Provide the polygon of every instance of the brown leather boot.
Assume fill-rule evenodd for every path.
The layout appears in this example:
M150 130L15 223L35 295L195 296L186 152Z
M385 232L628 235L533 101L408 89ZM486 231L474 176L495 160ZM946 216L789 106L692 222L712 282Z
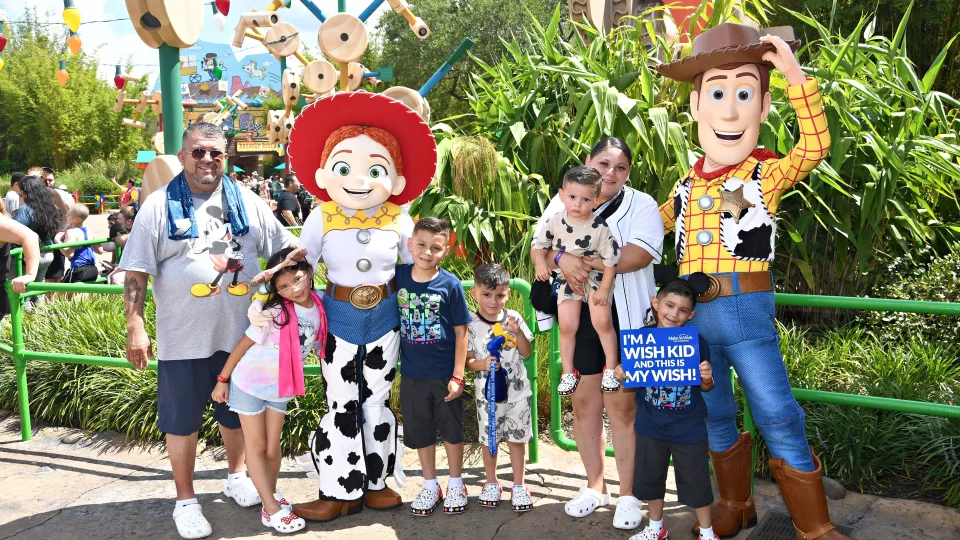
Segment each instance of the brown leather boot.
M319 499L311 502L294 506L294 513L308 521L321 522L330 521L342 516L346 516L356 514L363 510L363 500L359 499L354 501L339 501Z
M402 501L400 495L389 487L385 487L384 489L376 491L367 491L364 497L364 501L367 507L374 510L389 510L401 507Z
M782 496L793 521L797 540L852 540L851 538L837 531L829 516L829 512L822 481L822 466L820 461L810 448L815 467L813 472L804 472L788 467L783 459L771 459L770 464L773 475L779 486Z
M741 529L754 527L758 521L751 491L751 463L753 440L750 432L744 432L739 437L737 442L727 450L722 452L709 452L719 491L719 500L711 509L711 517L714 533L721 538L736 536ZM699 536L699 523L695 523L691 532Z

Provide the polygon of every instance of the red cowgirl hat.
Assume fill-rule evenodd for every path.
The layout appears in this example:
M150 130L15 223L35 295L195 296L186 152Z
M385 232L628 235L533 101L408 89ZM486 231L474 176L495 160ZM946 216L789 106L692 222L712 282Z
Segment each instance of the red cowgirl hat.
M361 92L341 92L319 100L305 107L296 119L289 137L290 141L287 149L292 169L305 189L323 201L331 200L326 191L318 187L315 178L316 171L321 168L321 154L328 138L332 132L341 127L351 125L380 128L392 134L399 143L402 163L402 175L406 181L405 189L398 195L391 196L387 201L400 205L406 204L422 194L431 182L437 168L437 152L435 139L429 126L416 111L399 101L377 93Z

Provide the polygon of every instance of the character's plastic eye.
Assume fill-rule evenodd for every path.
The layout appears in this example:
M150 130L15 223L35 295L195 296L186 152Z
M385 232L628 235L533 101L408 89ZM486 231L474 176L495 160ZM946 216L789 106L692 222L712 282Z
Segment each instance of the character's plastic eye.
M742 87L737 89L736 95L738 100L742 103L747 103L751 102L754 96L754 90L749 87Z
M349 175L351 171L350 165L345 162L341 161L334 164L333 170L336 175L341 177L345 177Z
M387 171L385 167L381 165L374 165L369 168L368 174L371 179L378 179L387 176Z
M715 102L720 102L725 98L726 92L724 88L720 87L713 87L708 90L708 95L709 99Z

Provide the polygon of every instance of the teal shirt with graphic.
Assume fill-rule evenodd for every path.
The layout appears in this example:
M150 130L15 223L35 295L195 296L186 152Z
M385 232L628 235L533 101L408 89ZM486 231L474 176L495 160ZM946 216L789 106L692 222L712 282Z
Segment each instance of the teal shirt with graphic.
M418 282L412 279L412 264L401 264L396 267L397 298L400 315L400 328L401 376L419 380L448 379L453 373L455 358L455 336L454 327L467 325L472 319L460 280L442 268L430 282Z

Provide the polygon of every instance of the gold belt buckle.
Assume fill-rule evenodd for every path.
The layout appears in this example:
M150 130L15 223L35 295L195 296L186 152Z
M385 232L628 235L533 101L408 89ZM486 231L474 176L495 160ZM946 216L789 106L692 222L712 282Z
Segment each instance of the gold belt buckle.
M720 293L720 284L716 277L708 274L709 285L706 291L698 296L698 302L703 302L701 303L709 302L717 298Z
M383 292L380 286L365 284L355 287L351 292L349 298L349 302L358 309L367 310L374 308L380 303L383 298Z

